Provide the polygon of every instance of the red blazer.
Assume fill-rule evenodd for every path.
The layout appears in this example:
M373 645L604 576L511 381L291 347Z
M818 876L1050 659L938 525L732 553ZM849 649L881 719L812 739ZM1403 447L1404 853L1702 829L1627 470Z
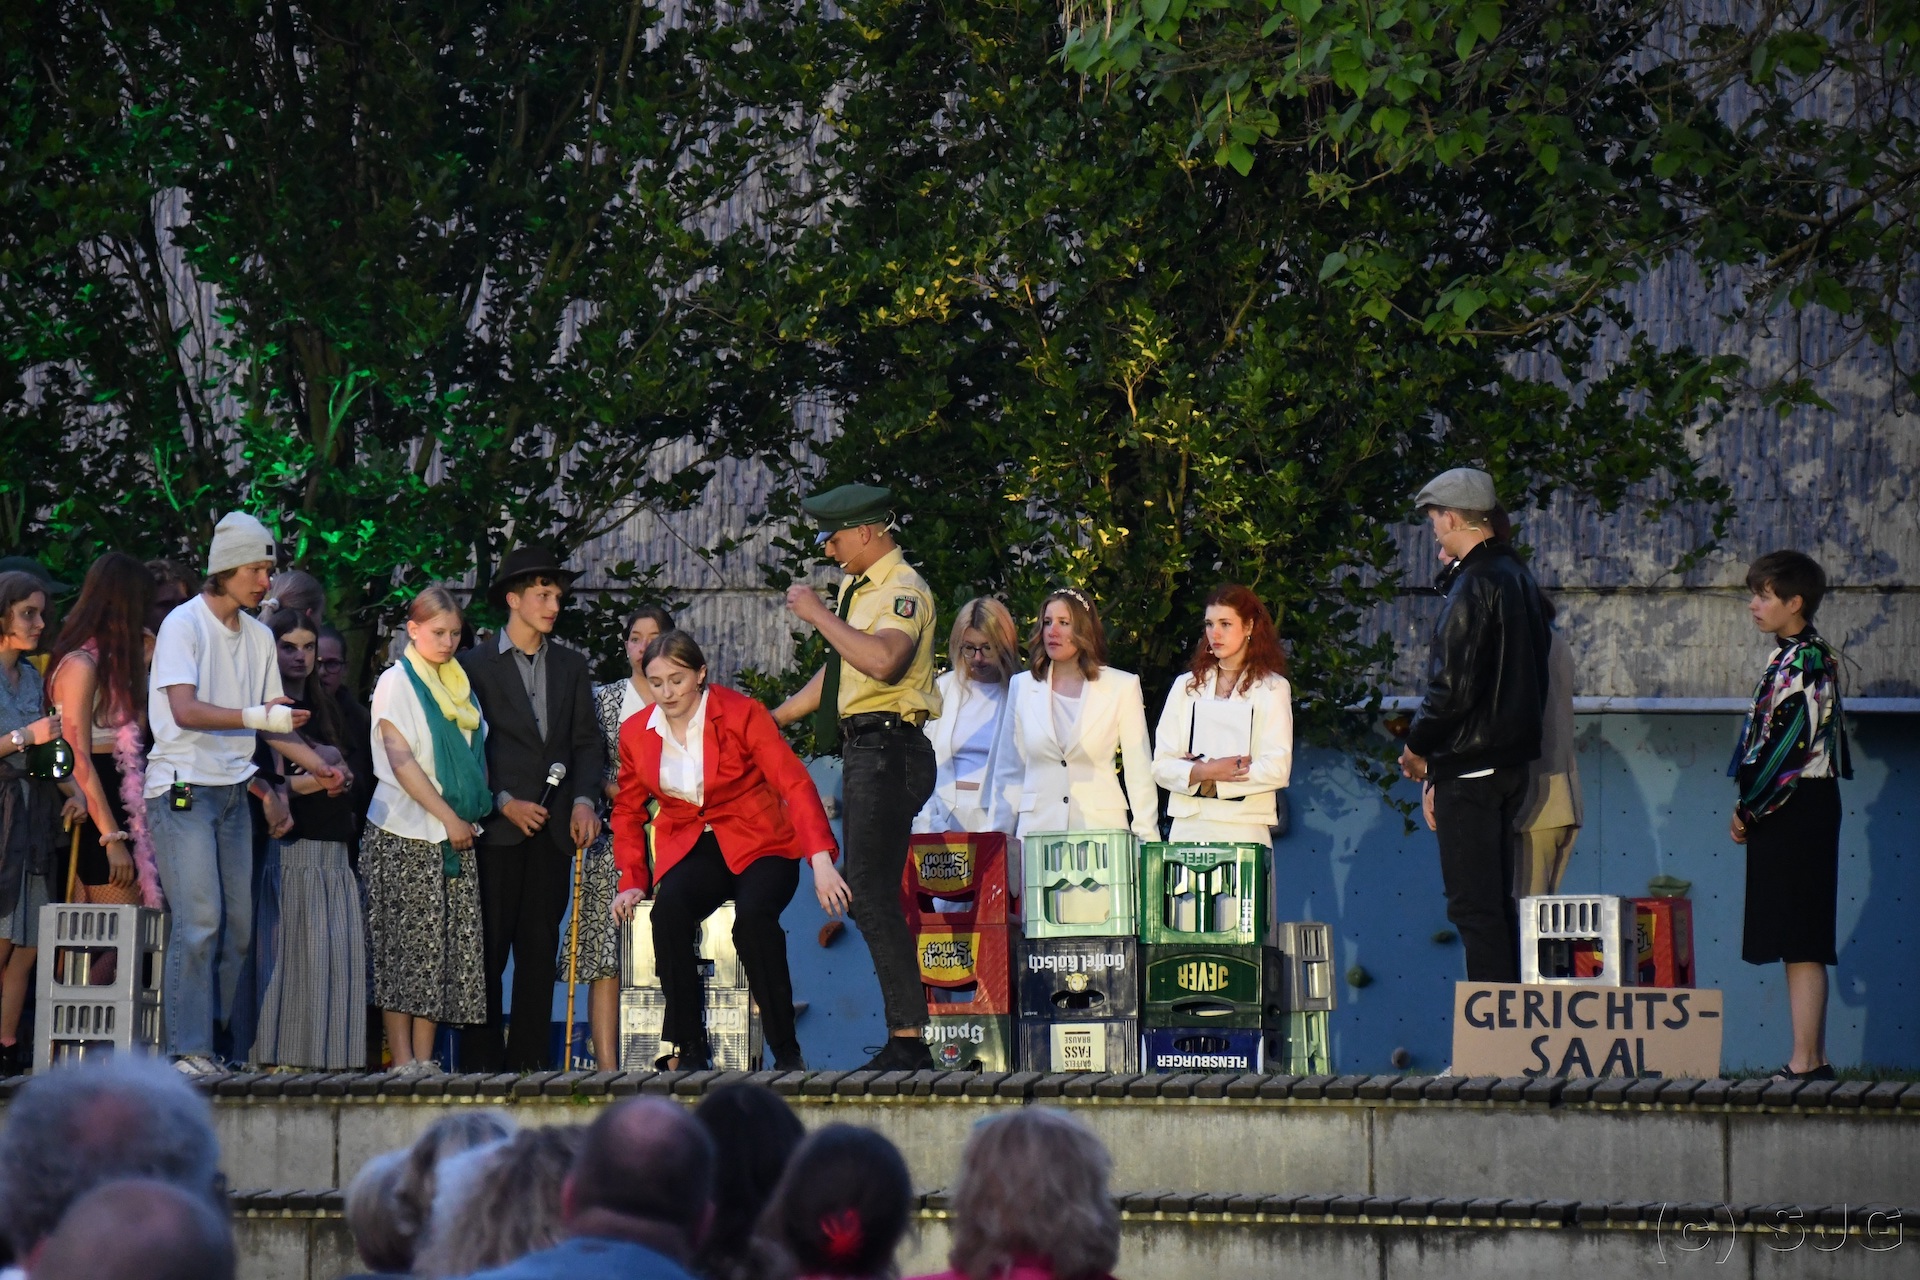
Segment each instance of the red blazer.
M629 717L620 730L618 789L611 820L621 891L638 888L651 893L659 878L688 854L710 824L729 868L736 874L762 856L802 859L822 850L838 852L820 797L809 773L785 741L766 708L749 696L710 684L704 723L704 804L699 806L660 790L661 737L646 725L654 711L649 707ZM647 865L648 800L658 800L652 868Z

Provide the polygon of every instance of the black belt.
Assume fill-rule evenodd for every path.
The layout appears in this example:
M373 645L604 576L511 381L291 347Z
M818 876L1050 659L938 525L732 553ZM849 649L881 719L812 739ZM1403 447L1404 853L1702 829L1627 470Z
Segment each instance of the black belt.
M841 736L846 738L876 731L907 729L918 730L919 724L897 712L866 712L844 717L839 721ZM925 712L908 713L924 722Z

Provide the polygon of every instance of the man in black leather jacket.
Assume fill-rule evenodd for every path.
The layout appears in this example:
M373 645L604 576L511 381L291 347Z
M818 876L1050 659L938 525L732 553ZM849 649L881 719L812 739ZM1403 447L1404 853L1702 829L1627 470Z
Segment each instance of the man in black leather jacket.
M1541 752L1550 635L1537 584L1508 543L1494 536L1488 514L1498 505L1492 480L1484 471L1460 467L1434 478L1414 500L1442 546L1458 561L1431 645L1425 693L1408 733L1400 764L1408 778L1431 781L1448 915L1463 940L1469 981L1519 982L1517 904L1512 895L1515 855L1514 826L1528 790L1528 766Z

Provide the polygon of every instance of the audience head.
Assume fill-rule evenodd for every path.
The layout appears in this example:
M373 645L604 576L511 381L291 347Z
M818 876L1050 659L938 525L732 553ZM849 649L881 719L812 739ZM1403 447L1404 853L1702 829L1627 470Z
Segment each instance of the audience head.
M279 609L304 614L315 630L325 620L327 603L324 587L312 574L300 569L288 569L272 576L270 587L270 601L277 601Z
M0 1225L18 1258L26 1258L83 1194L107 1182L136 1177L167 1182L224 1210L224 1189L208 1103L175 1070L150 1058L120 1057L101 1063L61 1069L33 1077L12 1099L0 1136Z
M104 726L137 718L146 708L144 630L154 593L154 583L144 564L124 552L110 551L99 556L88 569L78 597L67 614L51 654L49 672L69 653L92 644L96 687L95 702L96 720Z
M1051 591L1043 602L1039 619L1028 641L1029 670L1037 678L1045 678L1050 662L1074 662L1086 679L1095 679L1107 660L1107 645L1099 615L1090 597L1079 589L1068 587Z
M963 604L957 612L949 640L949 656L953 669L961 680L990 684L1005 684L1016 668L1018 643L1014 620L1006 605L993 597L978 597Z
M403 1241L407 1262L400 1270L409 1270L431 1220L441 1164L459 1153L505 1140L515 1131L511 1122L497 1111L458 1111L442 1117L426 1129L407 1152L394 1192L394 1214L398 1232Z
M407 640L426 662L437 666L453 659L459 648L463 624L463 614L458 601L446 586L435 584L423 589L410 604L405 631Z
M347 648L344 636L335 628L327 624L321 624L317 634L315 674L322 690L329 695L337 695L345 683Z
M402 1229L398 1189L407 1168L410 1152L404 1148L382 1153L364 1164L348 1186L344 1199L344 1218L362 1263L374 1272L384 1274L405 1274L412 1266L413 1238Z
M642 668L654 699L670 718L677 720L691 713L707 685L707 666L703 651L689 633L676 629L664 633L649 643L642 657Z
M1746 580L1753 597L1749 611L1762 630L1778 634L1788 618L1796 615L1807 623L1812 621L1827 590L1827 579L1823 568L1809 556L1794 550L1780 550L1761 556L1750 564Z
M199 581L187 566L178 561L170 559L154 559L146 562L145 566L153 583L153 594L147 617L147 629L156 632L167 614L194 596L199 588Z
M37 577L24 571L12 570L0 573L0 646L30 653L38 648L45 627L48 596L45 586Z
M796 1275L868 1277L892 1274L895 1252L908 1227L914 1198L909 1170L895 1145L870 1129L833 1123L810 1135L795 1152L761 1220L760 1235L787 1256Z
M704 1239L711 1217L715 1157L712 1143L699 1123L685 1109L661 1099L639 1098L612 1103L588 1128L584 1143L565 1185L564 1211L572 1234L633 1239L683 1261L688 1258Z
M44 1243L30 1270L35 1280L234 1280L236 1264L232 1230L224 1206L217 1211L204 1195L191 1194L169 1183L151 1179L126 1179L103 1184L78 1199Z
M712 1227L693 1269L710 1279L732 1271L747 1255L754 1228L790 1158L806 1134L803 1125L783 1098L761 1085L729 1084L707 1094L693 1114L710 1138L715 1149L714 1216Z
M632 673L644 683L644 655L647 648L656 637L675 629L674 617L666 608L655 604L646 604L634 609L627 617L624 625L625 649Z
M949 1265L970 1280L983 1280L1009 1272L1017 1259L1047 1258L1054 1280L1083 1280L1111 1273L1118 1257L1119 1215L1108 1193L1111 1160L1103 1144L1084 1124L1056 1108L1028 1107L976 1123L963 1154L960 1177L952 1193L953 1230Z
M1247 587L1237 584L1224 584L1215 588L1205 601L1203 631L1189 667L1196 688L1215 669L1223 665L1239 671L1232 690L1250 688L1266 675L1287 675L1287 661L1272 618L1262 601Z
M415 1268L416 1276L457 1277L493 1269L560 1243L565 1234L561 1210L561 1190L583 1143L585 1129L569 1125L523 1129L505 1143L469 1152L455 1159L463 1166L456 1176L450 1164L444 1171L428 1237Z

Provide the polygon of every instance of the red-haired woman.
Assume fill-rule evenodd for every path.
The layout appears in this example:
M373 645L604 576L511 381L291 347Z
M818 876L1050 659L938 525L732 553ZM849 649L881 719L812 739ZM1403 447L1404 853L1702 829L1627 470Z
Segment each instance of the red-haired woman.
M49 704L61 714L62 729L75 753L74 781L87 807L89 822L81 826L76 898L97 903L162 905L151 838L147 830L143 797L150 634L144 628L155 590L153 577L142 562L125 553L110 551L94 560L50 654Z
M1271 848L1271 829L1277 821L1276 792L1289 784L1293 750L1293 728L1286 658L1268 611L1252 591L1235 583L1217 587L1206 600L1203 635L1195 650L1188 675L1177 679L1169 693L1156 731L1153 779L1170 792L1171 838L1175 842L1252 843Z

